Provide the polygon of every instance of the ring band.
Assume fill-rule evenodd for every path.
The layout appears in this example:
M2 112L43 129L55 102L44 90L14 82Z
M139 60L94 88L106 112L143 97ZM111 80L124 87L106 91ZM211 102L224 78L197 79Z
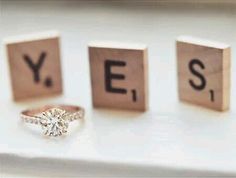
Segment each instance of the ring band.
M78 106L70 105L46 105L46 106L38 108L33 109L25 110L21 112L21 118L24 122L39 125L41 125L42 129L43 129L44 135L57 137L67 133L69 122L80 119L83 119L84 117L85 112L83 108Z

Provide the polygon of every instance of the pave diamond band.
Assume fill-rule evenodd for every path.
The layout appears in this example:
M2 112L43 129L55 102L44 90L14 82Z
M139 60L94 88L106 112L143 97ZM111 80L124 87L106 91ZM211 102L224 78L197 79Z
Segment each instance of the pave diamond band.
M67 131L69 123L75 120L82 119L83 119L85 113L83 108L77 106L69 105L48 105L43 107L35 109L27 110L21 112L21 118L24 122L38 125L42 125L41 126L45 135L57 137L63 135L68 132Z

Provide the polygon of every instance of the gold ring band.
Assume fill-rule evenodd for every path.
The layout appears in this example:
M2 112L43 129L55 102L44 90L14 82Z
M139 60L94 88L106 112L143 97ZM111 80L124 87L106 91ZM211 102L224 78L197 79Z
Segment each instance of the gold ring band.
M83 108L78 106L70 105L45 105L47 106L40 107L38 108L25 110L21 112L21 118L24 122L34 124L41 125L45 135L50 136L60 136L67 132L69 122L80 119L83 119L85 112Z

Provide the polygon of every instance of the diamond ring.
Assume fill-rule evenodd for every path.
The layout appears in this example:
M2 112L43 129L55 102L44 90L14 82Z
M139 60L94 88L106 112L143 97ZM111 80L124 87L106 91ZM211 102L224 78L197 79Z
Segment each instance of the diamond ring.
M21 111L21 118L24 122L39 125L41 125L44 135L57 137L63 135L68 132L67 131L69 123L76 120L85 118L84 117L84 113L85 113L83 108L77 106L67 105L48 105L43 107L35 109Z

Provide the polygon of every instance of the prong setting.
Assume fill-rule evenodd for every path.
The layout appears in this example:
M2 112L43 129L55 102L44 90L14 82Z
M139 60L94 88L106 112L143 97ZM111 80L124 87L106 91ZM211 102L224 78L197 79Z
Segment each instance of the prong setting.
M46 105L43 107L25 110L22 111L20 115L22 120L23 121L30 124L40 125L43 131L44 135L52 137L57 137L66 134L70 122L77 120L83 119L85 114L84 109L78 106L68 105Z
M66 133L67 133L68 125L68 121L64 118L66 112L63 110L57 108L53 108L41 113L40 120L40 124L43 130L44 135L48 136L52 136L55 137L60 136Z

